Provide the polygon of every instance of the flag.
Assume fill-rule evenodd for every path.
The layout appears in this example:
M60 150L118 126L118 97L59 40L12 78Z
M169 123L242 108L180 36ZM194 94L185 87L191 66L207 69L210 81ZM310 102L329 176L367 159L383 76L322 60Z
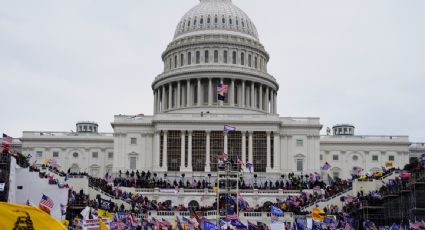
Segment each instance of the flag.
M3 133L2 145L3 149L7 151L8 149L9 151L10 146L12 143L13 138Z
M228 92L228 85L223 84L219 83L217 85L217 99L223 101L225 100L225 96L224 94Z
M399 230L399 225L398 225L394 223L389 229L390 230Z
M128 216L128 220L131 226L137 226L137 222L135 217L133 213L129 213Z
M220 227L219 227L213 223L204 218L203 217L202 223L203 221L203 230L220 230Z
M6 183L5 185L5 183L0 183L0 192L3 192L5 188Z
M271 206L271 213L274 215L279 216L283 216L284 214L284 212L280 209L274 206Z
M363 168L356 166L354 166L352 172L353 170L353 174L357 175L364 170Z
M227 132L232 132L236 131L236 128L232 126L228 125L224 125L224 132L229 133Z
M39 204L40 209L41 209L49 213L50 213L51 209L53 208L54 204L53 200L47 196L43 194Z
M246 165L249 172L252 173L253 169L253 164L248 162Z
M306 219L302 219L299 218L295 219L294 225L294 229L299 230L305 230L309 229L307 227Z
M248 221L248 230L258 230L258 226L257 226L254 224Z
M41 210L35 207L28 206L2 202L0 202L0 215L1 219L0 224L0 229L14 229L16 225L21 229L61 229L65 230L66 228L61 223L50 216Z
M311 213L312 216L314 220L319 221L323 221L325 216L325 214L323 210L319 208L313 208L313 209Z
M105 223L101 220L99 220L99 230L108 230L109 229Z
M235 162L239 165L244 165L243 161L241 160L239 156L237 156L237 162Z
M113 219L114 215L111 213L101 209L98 209L98 217L102 218L103 219L111 219L109 220Z
M178 216L176 216L176 218L177 226L178 230L183 230L183 227L181 222Z
M327 162L326 161L322 168L322 170L326 171L331 168L331 165Z
M241 228L245 229L247 228L241 221L237 219L234 219L230 221L231 225L237 228Z
M218 159L222 161L227 161L228 157L229 156L225 153L223 152L218 155Z

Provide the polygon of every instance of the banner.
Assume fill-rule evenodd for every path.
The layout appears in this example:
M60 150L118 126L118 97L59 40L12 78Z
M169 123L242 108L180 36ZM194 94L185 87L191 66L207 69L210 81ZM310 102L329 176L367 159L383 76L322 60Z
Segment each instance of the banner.
M101 199L100 202L100 208L104 210L111 210L111 207L115 206L114 205L114 203L110 201L103 199Z
M98 209L98 217L104 219L110 219L110 220L114 218L112 217L114 217L112 213L105 211L101 209Z
M5 188L5 183L0 183L0 192L3 192Z
M109 229L110 227L110 222L112 221L108 220L102 219L102 223L101 225L100 219L86 219L88 220L83 220L82 227L83 230L98 230Z
M15 204L0 202L0 229L13 229L18 226L22 229L66 229L62 224L41 210L35 207Z

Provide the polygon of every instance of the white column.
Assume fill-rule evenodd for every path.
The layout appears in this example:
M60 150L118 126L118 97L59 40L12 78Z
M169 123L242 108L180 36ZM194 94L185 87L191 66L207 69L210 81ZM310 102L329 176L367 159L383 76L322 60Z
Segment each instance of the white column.
M280 172L281 167L280 163L281 159L281 155L280 146L281 148L280 140L280 136L279 132L274 132L274 152L273 151L274 161L273 170L277 172Z
M185 132L183 129L181 132L181 158L180 171L184 170L185 164Z
M245 107L245 89L246 91L245 86L245 80L242 80L242 84L241 97L241 107Z
M270 99L271 100L270 103L271 108L270 109L270 113L273 114L274 114L274 96L273 95L274 93L272 88L270 94L271 94Z
M266 172L270 172L271 170L271 147L270 136L270 132L268 131L266 132L267 134L266 145L267 151L266 150L267 155L267 159Z
M252 163L253 165L253 131L249 131L248 147L248 157L249 163ZM254 169L255 171L255 168Z
M251 93L250 91L251 96L250 100L251 106L251 108L255 108L255 103L254 96L255 98L254 91L254 82L251 82Z
M167 137L168 131L164 130L166 131L163 131L163 168L166 172L168 169L168 159L167 161L168 155L167 144L168 140L167 142Z
M206 157L205 168L205 172L209 172L211 171L210 160L210 131L206 131Z
M213 100L212 96L213 96L212 80L210 77L208 80L208 105L211 106L213 101L212 98Z
M160 131L155 131L154 141L155 145L154 149L155 153L155 165L154 170L156 171L160 169ZM114 159L117 158L119 157L114 157Z
M259 84L259 93L258 91L259 95L259 109L262 110L263 110L263 95L262 84Z
M191 91L190 88L191 83L190 85L190 80L191 79L187 80L186 95L186 107L190 107L191 103L189 102L191 101L190 96L191 96L190 91Z
M171 109L172 107L172 101L173 103L172 98L172 85L173 84L169 83L169 87L167 88L169 88L168 95L168 109Z
M277 104L276 97L277 93L273 91L273 102L274 114L278 113L277 112Z
M177 97L176 104L176 108L180 108L181 100L181 84L179 80L177 83Z
M165 89L165 85L163 85L162 88L162 93L161 97L162 103L162 111L168 110L167 109L166 97L165 94L166 96Z
M201 88L202 90L201 85L201 79L198 79L197 84L197 96L198 102L197 100L197 105L200 106L202 105L202 101L201 94L202 96L201 91L202 91Z
M242 140L241 140L242 142L241 153L242 151L241 155L242 160L241 158L241 160L246 163L245 160L246 162L246 132L244 131L242 131Z
M223 151L228 154L229 154L228 151L228 133L226 132L224 132L224 147Z
M158 113L157 112L157 107L158 97L157 90L154 90L154 114Z
M235 92L235 90L234 79L231 79L230 92L229 101L230 99L230 106L234 106Z
M191 131L188 131L188 164L187 171L192 171L192 135L193 131L189 130Z
M265 102L266 104L265 109L267 113L271 112L269 110L269 88L267 85L266 90Z

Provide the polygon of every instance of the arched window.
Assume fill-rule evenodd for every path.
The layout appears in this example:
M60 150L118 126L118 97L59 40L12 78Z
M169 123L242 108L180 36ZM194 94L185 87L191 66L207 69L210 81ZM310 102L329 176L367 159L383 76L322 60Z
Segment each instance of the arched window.
M225 50L223 52L223 61L224 63L228 63L228 52L229 51Z
M74 152L73 155L74 158L78 158L79 155L78 152Z
M243 29L245 26L245 24L242 18L241 22Z
M201 26L202 25L204 21L203 17L201 17L200 22Z
M242 51L241 56L241 65L245 65L245 55Z
M180 66L183 66L184 64L184 54L181 54L180 57Z
M205 63L209 63L209 52L207 49L205 52L205 60L204 58L205 62Z
M214 23L217 24L218 22L218 18L216 14L215 16Z
M222 18L222 23L225 24L226 22L224 15Z
M190 201L188 205L190 209L195 209L195 210L199 208L199 203L195 200L191 200L193 201Z
M258 60L257 55L254 59L254 68L257 69L258 65Z
M196 51L196 64L199 64L200 62L200 51Z
M248 67L251 67L252 65L252 57L250 53L248 56Z
M229 17L229 24L232 25L232 18Z
M233 51L232 56L232 63L235 64L237 63L237 59L236 61L237 58L237 54L236 51Z
M190 20L190 18L187 25L189 29L191 23Z
M208 15L207 22L207 24L210 24L211 23L211 19Z
M78 164L73 164L70 169L70 173L79 173L80 172L80 168L79 168Z
M175 55L174 58L174 68L177 68L177 55Z
M190 65L191 65L191 60L192 56L191 58L191 52L188 52L187 57L187 64Z
M239 20L237 18L236 20L236 24L238 27L239 23Z
M195 16L194 22L193 23L195 27L197 23L197 18Z
M214 63L218 63L218 50L215 50L214 53Z

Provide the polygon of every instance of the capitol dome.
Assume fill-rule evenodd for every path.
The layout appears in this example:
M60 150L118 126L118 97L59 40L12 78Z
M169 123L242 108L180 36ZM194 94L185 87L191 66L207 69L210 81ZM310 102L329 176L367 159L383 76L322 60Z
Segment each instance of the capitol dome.
M258 40L258 34L255 26L245 12L233 4L231 0L200 0L200 3L187 12L182 18L178 24L175 33L174 39L201 33L203 34L208 33L220 33L240 35L253 39Z

